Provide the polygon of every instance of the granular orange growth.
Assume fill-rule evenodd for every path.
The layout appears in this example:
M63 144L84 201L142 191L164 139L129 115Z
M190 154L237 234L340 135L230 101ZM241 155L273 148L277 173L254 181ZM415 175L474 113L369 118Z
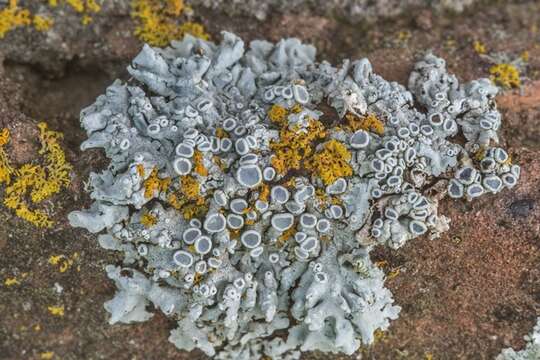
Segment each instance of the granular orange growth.
M158 175L158 171L155 167L149 176L144 183L144 187L145 191L144 194L146 198L154 197L156 193L165 192L170 184L172 180L168 177L161 180Z
M196 179L192 176L187 175L181 177L181 189L182 193L186 196L187 199L192 200L196 200L200 195L200 185Z
M139 222L147 228L149 228L157 224L157 218L149 213L146 213L142 215Z
M296 232L296 226L292 226L292 227L285 231L278 237L277 242L278 247L280 247L284 246L287 241L291 238L293 237Z
M502 63L504 64L493 65L489 70L491 76L491 80L496 84L502 87L507 88L519 88L521 85L520 73L517 67L511 64Z
M9 184L11 182L11 178L15 172L15 170L10 164L7 154L4 149L4 146L9 142L10 138L10 131L6 128L0 131L0 184L3 183Z
M195 150L194 153L193 157L194 167L194 171L199 175L204 177L208 176L208 171L204 165L202 152L198 150Z
M180 40L187 34L206 40L210 38L201 24L190 22L179 23L178 18L187 9L182 0L133 0L131 4L132 10L131 16L138 22L134 33L143 41L151 45L163 47L168 45L173 40Z
M44 211L30 209L26 197L29 196L31 202L37 204L57 193L70 184L69 174L72 169L71 165L66 161L65 154L59 144L62 137L61 133L49 130L46 123L38 123L41 146L39 153L44 160L44 165L26 164L16 170L9 165L6 155L0 147L0 181L8 184L4 201L5 206L14 210L17 216L39 227L51 227L53 223ZM9 132L3 131L0 135L0 144L6 143L9 138Z
M18 0L10 0L8 6L0 11L0 39L4 38L7 33L12 30L18 27L23 26L31 25L32 21L30 11L26 9L18 8Z
M367 116L361 117L351 113L347 113L345 116L347 122L346 126L352 131L362 130L369 131L373 132L379 135L384 135L384 123L374 114L368 114Z
M205 197L200 194L200 184L194 176L187 175L180 178L180 187L179 191L168 194L168 201L171 206L182 213L184 219L189 220L195 217L201 217L205 215L208 210L206 203Z
M324 144L323 149L310 158L305 164L306 168L321 179L326 186L336 181L340 177L352 176L352 169L349 163L351 158L351 154L343 143L333 139Z
M306 159L312 154L315 140L323 139L326 135L325 128L321 122L311 119L307 128L303 129L297 126L290 130L286 125L280 130L280 140L276 142L272 142L270 147L274 154L271 160L271 164L279 174L283 175L292 169L296 170L301 169L302 161Z
M270 187L265 183L264 182L261 186L259 193L259 197L258 199L265 202L268 202L269 197L270 193Z
M268 113L268 116L271 121L282 127L285 125L287 118L288 113L287 109L277 104L275 104L269 109Z

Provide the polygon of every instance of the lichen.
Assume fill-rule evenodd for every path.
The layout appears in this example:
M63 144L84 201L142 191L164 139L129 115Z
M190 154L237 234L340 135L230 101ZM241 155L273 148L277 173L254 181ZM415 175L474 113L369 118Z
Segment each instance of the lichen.
M65 154L59 143L62 138L61 133L49 130L44 122L38 124L41 147L39 154L43 160L43 165L37 164L25 164L17 169L12 167L3 148L9 141L9 132L5 128L0 134L0 183L6 183L4 205L10 209L14 210L17 216L29 222L38 227L51 227L53 222L45 212L39 209L33 210L28 206L27 196L32 204L38 204L70 185L70 178L69 174L72 169L71 165L66 161Z
M56 316L63 317L65 313L65 310L63 305L61 306L56 306L52 305L54 306L48 306L48 310L51 315Z
M183 351L198 349L215 359L297 359L306 351L352 354L375 341L400 311L384 281L404 274L399 267L382 269L370 259L370 251L378 244L397 249L421 235L436 238L449 229L449 219L439 213L438 201L445 196L471 201L484 193L496 193L516 186L521 168L511 163L511 155L497 145L502 119L493 102L498 90L487 78L462 84L446 70L444 60L427 53L413 68L407 89L374 73L368 60L344 61L342 67L315 61L315 48L296 39L284 39L276 44L254 40L246 50L241 39L227 32L219 45L190 36L162 50L145 45L128 70L132 78L128 84L116 81L95 103L82 111L80 120L89 138L81 148L103 148L112 162L106 170L90 176L89 187L94 204L87 210L75 211L68 216L71 224L99 234L100 246L124 253L123 266L107 265L107 274L119 290L105 305L111 324L145 321L152 317L151 307L178 321L168 340ZM147 214L154 218L149 228Z
M351 153L344 144L336 140L332 139L324 144L322 149L311 157L305 164L306 169L312 172L322 180L325 185L329 185L335 182L339 178L352 176L353 171L349 163L351 159Z
M135 35L145 42L152 45L159 46L166 46L173 40L177 40L181 39L187 34L203 39L208 40L209 36L205 31L203 25L188 21L179 24L178 18L185 12L187 8L182 0L169 0L165 1L157 0L133 0L131 3L132 10L131 15L138 23L135 31Z
M0 39L4 38L7 33L14 29L18 27L25 26L32 24L31 14L29 10L20 8L18 5L18 0L9 0L8 6L0 11Z
M54 22L54 20L48 17L40 15L36 15L33 19L33 24L36 29L37 30L43 32L48 31L53 26Z
M519 88L521 85L520 72L516 66L511 64L505 63L497 64L490 67L489 72L491 76L491 80L498 85L508 89L513 88Z
M279 174L284 175L293 170L299 170L304 160L309 158L312 154L314 150L315 141L325 138L326 134L323 126L321 122L316 120L311 119L305 128L296 125L291 129L285 122L280 131L279 141L273 141L269 147L274 153L271 163ZM276 120L271 120L275 122Z

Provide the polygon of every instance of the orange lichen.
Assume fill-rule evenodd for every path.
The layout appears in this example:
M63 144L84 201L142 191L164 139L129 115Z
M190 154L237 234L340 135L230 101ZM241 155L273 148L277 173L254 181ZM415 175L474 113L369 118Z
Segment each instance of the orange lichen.
M173 40L177 40L182 39L187 33L208 41L209 35L205 32L204 27L200 24L192 22L186 22L182 24L178 24L178 17L185 13L186 7L182 0L170 0L166 1L154 0L135 0L131 2L132 11L131 16L138 22L135 33L141 40L155 46L166 46Z
M26 197L28 194L32 203L39 203L57 193L63 188L68 186L70 183L69 171L73 168L66 161L65 154L59 144L62 134L49 130L46 124L42 122L38 126L40 133L41 148L39 153L44 159L44 165L26 164L17 170L12 169L9 175L15 178L13 184L9 178L6 182L10 185L6 188L6 196L3 203L9 208L14 210L17 216L39 227L50 227L54 224L48 217L45 212L38 210L31 210L26 201Z
M8 6L0 11L0 39L4 38L7 33L12 30L18 27L22 26L31 25L32 23L31 15L29 10L20 8L17 0L10 0Z
M296 226L292 226L292 227L285 231L278 237L277 242L277 246L280 247L284 246L287 241L291 238L293 237L296 232Z
M15 170L10 164L7 154L4 149L4 146L9 142L10 138L10 131L6 128L0 131L0 184L5 183L9 185L11 181L11 177L15 174Z
M182 213L184 219L188 220L197 217L202 217L208 209L206 202L205 197L200 194L200 184L194 176L187 175L180 178L180 187L178 192L173 192L168 195L168 203L174 208Z
M36 29L37 30L43 32L48 30L53 26L54 22L52 19L44 16L39 15L35 15L33 19L33 24Z
M42 122L37 125L39 126L41 147L39 154L43 156L45 160L45 167L47 171L47 175L39 187L31 192L32 200L36 203L40 202L54 194L59 192L62 187L68 187L71 181L69 174L73 167L66 161L65 154L59 143L63 136L61 133L49 130L46 123Z
M298 104L296 104L290 109L291 113L300 113L302 110L303 109L301 105L297 103Z
M487 52L486 47L482 42L478 41L474 41L473 44L473 48L476 53L481 55L486 53Z
M150 198L161 192L165 192L168 188L171 182L171 177L163 178L164 179L159 178L157 168L154 168L151 173L149 177L145 180L144 185L144 190L145 188L144 194L146 198Z
M323 149L312 156L305 164L306 168L321 179L326 186L336 181L340 177L352 176L352 169L348 162L351 160L351 154L344 144L334 139L333 139L323 144Z
M205 166L202 152L198 150L194 151L193 159L194 171L199 175L204 177L208 176L208 171Z
M91 15L97 13L101 11L101 6L99 2L95 0L62 0L61 2L78 13L83 15L81 21L83 25L87 25L93 21ZM57 0L49 0L48 3L51 8L55 8L61 3Z
M53 255L49 257L48 262L50 264L58 267L59 272L62 273L66 272L68 269L72 267L74 263L79 257L79 253L75 252L71 257L66 256L62 254L58 255Z
M188 175L181 177L181 189L182 193L186 196L187 199L192 200L196 200L200 195L200 185L198 181L197 181L195 177Z
M140 221L140 223L147 228L149 228L156 225L158 221L157 222L157 218L153 215L149 213L145 213L141 216Z
M19 285L20 283L17 278L13 277L14 278L9 278L5 279L4 284L7 288L8 287L15 285Z
M137 174L141 177L144 177L145 176L145 172L144 165L140 164L137 164L136 167Z
M511 64L505 63L497 64L492 66L489 70L491 76L491 80L496 84L504 88L519 88L521 85L520 73L519 69L515 66Z
M263 183L260 188L259 195L258 199L265 202L268 202L270 192L270 188L268 184L264 183Z
M194 37L199 38L205 40L209 40L210 36L209 35L206 31L203 25L199 23L188 21L181 24L178 29L179 35L180 33L182 38L183 37L188 34Z
M52 360L54 356L54 352L50 351L46 351L48 352L44 352L40 353L40 359L43 360Z
M268 113L268 116L271 121L282 127L285 125L287 118L288 113L287 109L277 104L275 104L269 109Z
M48 310L52 315L57 316L64 316L64 306L50 306L49 305Z
M370 131L375 133L379 135L383 135L384 131L384 123L374 114L368 114L367 116L361 117L352 113L348 113L344 116L347 121L346 126L349 130L354 131L361 130Z
M279 174L283 175L292 170L300 170L303 160L307 159L312 154L313 150L314 142L324 138L326 134L323 124L316 120L311 119L306 129L302 129L298 125L290 129L285 125L280 132L280 140L271 142L270 147L274 154L271 159L271 164Z
M217 127L215 132L215 136L221 139L225 138L229 138L229 134L221 127Z

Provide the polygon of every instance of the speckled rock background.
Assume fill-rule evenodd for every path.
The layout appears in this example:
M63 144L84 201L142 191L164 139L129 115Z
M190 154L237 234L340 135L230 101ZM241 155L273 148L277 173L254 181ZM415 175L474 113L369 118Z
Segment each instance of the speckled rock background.
M540 311L540 1L534 1L341 1L310 1L308 5L277 0L249 2L243 8L234 2L200 1L193 1L196 20L202 22L216 40L221 30L233 31L247 40L264 38L275 41L283 37L298 37L317 46L319 59L327 59L335 63L344 58L369 57L376 72L388 79L405 84L416 56L427 49L446 59L449 67L462 81L487 76L490 63L473 49L473 41L481 41L489 53L502 52L515 57L528 50L529 64L521 89L504 91L498 98L498 105L504 116L502 139L516 163L522 165L522 178L517 188L472 202L444 200L440 211L451 218L451 230L438 240L416 239L397 251L380 248L372 254L389 275L388 286L403 309L401 315L371 348L362 350L365 359L493 359L504 346L523 347L523 335L529 333ZM36 122L43 120L66 135L63 144L74 168L72 186L43 205L58 224L51 230L36 230L0 205L0 359L41 359L44 355L59 359L205 359L198 351L188 355L177 351L166 339L173 323L159 314L144 324L109 326L103 304L115 292L102 267L108 263L118 263L120 258L99 248L94 236L67 226L66 213L90 204L82 188L90 170L107 165L99 151L80 152L78 145L86 135L79 129L78 110L92 102L117 77L128 79L124 69L143 44L133 35L134 26L127 1L106 1L102 11L94 16L92 24L83 27L79 15L67 10L56 17L54 28L42 34L28 28L16 30L0 40L0 128L9 127L13 137L8 153L17 165L33 159L38 148ZM60 254L71 261L64 272L48 260ZM53 316L48 310L48 306L64 306L64 316ZM329 358L322 354L306 354L305 359ZM18 284L5 286L7 278L17 278ZM361 5L355 13L351 4Z

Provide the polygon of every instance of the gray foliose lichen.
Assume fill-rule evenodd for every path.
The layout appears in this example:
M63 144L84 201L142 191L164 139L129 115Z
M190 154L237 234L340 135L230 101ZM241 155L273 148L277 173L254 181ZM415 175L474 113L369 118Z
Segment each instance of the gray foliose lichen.
M401 311L384 285L384 273L370 261L369 251L377 243L396 248L425 233L434 238L448 229L449 220L437 212L438 201L446 195L469 200L516 185L520 167L511 164L509 155L497 145L501 118L493 101L498 89L485 79L460 85L455 76L447 74L444 61L430 53L417 63L410 77L409 90L374 73L368 60L344 61L340 67L315 60L315 48L290 38L276 43L253 41L247 50L241 38L226 32L220 45L189 37L163 50L146 46L127 69L133 78L127 83L116 81L95 103L82 111L81 122L88 135L81 149L102 148L111 162L105 171L90 174L89 188L93 207L69 214L70 224L99 233L100 246L124 253L124 266L107 266L107 274L119 287L116 296L105 305L113 324L149 320L148 304L177 320L178 325L168 339L180 349L199 349L219 359L255 359L265 356L277 359L297 359L303 351L317 350L348 354L373 341L375 329L385 330Z
M531 334L525 336L524 338L527 343L523 350L517 351L511 348L506 348L497 356L496 360L536 360L540 359L540 318L538 318L535 326Z

